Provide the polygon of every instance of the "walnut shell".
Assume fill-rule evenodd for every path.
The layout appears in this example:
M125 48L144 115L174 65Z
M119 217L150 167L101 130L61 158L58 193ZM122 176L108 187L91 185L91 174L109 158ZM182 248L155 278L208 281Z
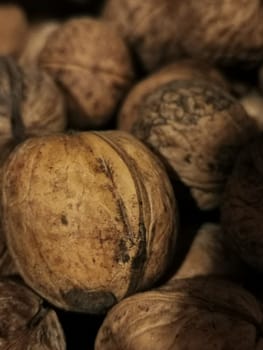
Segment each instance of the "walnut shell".
M52 310L43 306L42 299L25 286L17 281L9 279L0 279L0 349L18 350L22 349L35 350L64 350L66 347L63 331L55 312Z
M132 350L142 349L147 350L161 350L165 349L182 350L201 350L222 349L257 350L262 349L262 336L261 332L263 317L259 303L251 294L234 284L223 280L208 278L196 278L175 281L158 289L132 296L122 301L109 311L97 335L95 346L95 350L117 350L121 349Z
M27 283L41 295L55 305L68 310L92 313L103 312L124 297L142 289L148 288L163 274L173 253L177 227L177 213L172 189L165 172L159 162L146 147L130 135L119 131L91 132L42 137L25 141L9 158L4 170L3 183L3 224L9 250L21 275Z
M66 121L64 101L62 94L51 78L45 73L35 68L25 67L22 70L11 58L5 57L0 57L0 154L0 165L16 144L22 141L27 137L31 136L44 135L64 130L66 125Z
M16 5L7 4L0 6L0 55L11 55L16 56L20 53L24 46L26 42L28 33L28 25L26 15L22 8Z
M221 210L222 216L222 224L225 234L225 239L235 251L239 254L241 258L251 266L262 272L263 270L263 237L262 226L263 204L263 183L262 179L263 169L263 143L262 134L260 137L244 148L235 165L232 173L228 180L225 190L224 198Z
M121 130L131 130L132 125L138 116L140 107L143 102L148 95L154 92L154 90L159 88L164 85L175 80L190 80L201 79L210 81L222 86L226 91L230 88L227 82L218 70L210 66L206 63L189 59L181 60L163 67L162 69L148 76L143 80L135 85L130 91L126 97L119 113L118 118L118 125Z
M240 63L249 63L253 64L261 62L263 58L263 32L262 15L263 7L261 2L257 0L219 0L215 1L207 0L198 1L192 0L187 1L169 0L147 0L143 1L137 0L106 0L103 17L111 22L124 37L137 54L146 69L151 70L182 57L186 56L207 61L213 63L218 63L226 65Z
M75 18L67 21L49 37L39 57L40 66L52 75L63 88L66 95L70 112L70 121L73 127L81 128L92 127L99 127L106 123L114 113L118 104L133 80L133 68L129 52L124 43L119 33L112 28L109 24L95 19L87 18Z
M191 192L199 207L204 210L216 208L220 203L222 193L227 177L231 170L234 161L241 146L257 133L256 125L246 114L241 105L229 94L220 87L207 81L195 79L196 80L179 80L168 83L157 88L144 99L139 108L137 117L130 117L135 120L130 131L138 138L146 143L153 151L157 153L174 173L185 184L190 187Z
M208 223L204 223L199 229L183 262L173 278L171 279L186 278L213 275L235 278L241 276L242 266L238 259L226 246L224 242L224 236L221 228L218 224Z
M58 29L61 23L54 21L43 21L34 24L31 26L26 44L19 58L19 64L23 66L26 65L39 65L39 57L40 53L45 45L48 37L52 35L54 31Z

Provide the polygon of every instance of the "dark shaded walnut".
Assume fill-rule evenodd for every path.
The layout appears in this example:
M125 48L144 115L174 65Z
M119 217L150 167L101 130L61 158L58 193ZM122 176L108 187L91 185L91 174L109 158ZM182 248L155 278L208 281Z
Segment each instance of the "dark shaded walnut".
M103 312L126 296L149 287L162 276L167 267L174 252L174 245L177 234L177 212L173 192L166 174L158 159L140 142L130 135L119 131L91 132L51 136L27 140L14 151L5 166L3 180L3 224L9 250L24 280L41 295L55 305L68 310L92 313Z
M227 91L229 88L228 84L220 72L206 63L189 59L181 60L163 67L163 68L149 76L134 86L126 97L119 113L118 120L119 128L125 130L130 130L134 121L138 118L139 110L146 97L162 86L175 80L190 80L201 79L217 83L217 84L222 86Z
M55 311L43 306L42 299L21 283L17 281L9 279L0 279L0 349L19 350L25 349L30 350L65 350L66 346L63 332Z
M26 65L39 65L39 57L40 53L45 45L48 37L52 35L54 31L58 29L61 23L54 21L43 21L35 23L29 28L29 32L27 41L24 48L19 57L19 64L23 66Z
M98 127L104 125L112 116L116 109L118 104L131 84L133 79L133 71L132 64L129 52L122 39L119 33L112 28L109 24L95 19L87 18L79 18L69 20L62 25L48 40L39 57L40 66L52 75L63 88L67 98L70 115L70 122L72 126L77 128Z
M1 4L0 7L0 55L7 55L18 56L22 50L26 42L28 33L28 25L26 15L23 10L23 9L16 5L5 5Z
M118 350L123 349L132 350L143 349L148 350L152 349L159 350L167 349L180 350L184 349L191 350L231 349L246 350L257 350L262 349L262 325L263 317L260 305L251 294L233 283L213 278L195 278L178 280L152 291L137 294L122 301L109 311L99 331L96 339L95 350Z
M224 242L222 230L218 224L206 223L201 226L198 231L186 256L183 262L173 278L174 279L213 275L222 276L235 279L241 277L242 273L242 265L238 258L226 246Z
M17 143L23 141L26 137L44 135L64 130L66 125L66 120L64 102L63 96L51 78L45 72L29 67L22 69L10 58L1 56L0 61L0 154L0 165L6 157Z
M263 182L262 178L263 170L263 135L259 135L261 136L245 148L240 155L236 163L233 171L227 182L222 207L222 224L225 234L225 239L235 251L239 254L241 258L251 266L258 270L263 271L263 230L262 226L263 204Z
M240 99L240 102L246 111L249 116L256 122L257 126L260 131L263 131L263 97L259 92L255 91L254 91L247 94Z
M248 117L240 104L229 94L220 87L203 80L178 80L161 86L148 95L141 104L134 122L130 130L136 137L143 141L156 153L160 156L174 174L178 176L185 185L189 186L193 197L201 209L205 210L217 207L220 203L222 193L226 179L230 172L234 161L241 146L247 143L249 139L256 134L257 128L253 121Z
M262 3L257 0L233 0L230 4L229 0L219 0L215 1L207 0L200 2L193 0L186 1L170 0L147 0L143 1L137 0L106 0L103 17L113 23L137 54L146 69L150 70L184 56L205 60L226 65L246 62L253 64L261 62L263 57L263 31L262 16L263 10Z

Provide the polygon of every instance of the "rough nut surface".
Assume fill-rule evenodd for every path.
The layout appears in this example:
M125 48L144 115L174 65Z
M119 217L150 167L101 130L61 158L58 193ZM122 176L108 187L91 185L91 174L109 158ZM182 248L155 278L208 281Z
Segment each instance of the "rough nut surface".
M10 279L0 279L0 349L13 350L65 350L66 346L63 331L56 314L53 310L46 308L42 305L42 299L21 283L15 281Z
M70 117L72 126L78 128L97 127L102 125L110 119L121 99L133 80L133 71L132 64L129 52L122 39L119 33L107 23L89 18L70 19L62 25L47 41L39 57L40 66L52 75L58 83L62 86L67 97L68 105L71 112Z
M246 114L241 105L229 94L220 87L203 80L179 80L163 85L147 96L141 105L138 115L130 131L137 137L142 140L161 156L166 163L185 184L190 187L192 194L198 205L202 209L212 209L219 205L226 179L232 169L233 163L241 146L254 136L257 131L255 124Z
M188 59L184 59L165 66L156 72L148 76L143 80L135 85L130 91L125 99L118 116L118 125L120 129L129 131L139 115L139 110L145 99L148 95L152 93L157 89L166 84L176 80L191 80L200 79L210 81L222 86L225 90L229 90L228 84L220 72L206 63L199 61Z
M27 283L48 300L58 306L69 310L96 313L104 311L125 296L149 287L162 275L170 260L174 247L177 228L177 214L172 189L165 172L159 162L146 147L130 135L119 131L96 133L91 132L43 137L26 141L12 154L4 170L3 187L3 220L8 246L20 273Z
M143 349L148 350L161 350L165 349L182 350L203 350L220 349L257 350L262 349L262 313L259 303L252 295L238 286L223 280L209 278L197 278L193 279L178 280L159 289L137 294L122 301L109 311L98 333L95 346L95 350L118 350L122 349L131 350Z
M221 211L222 215L222 226L225 232L225 239L247 263L258 270L263 271L263 231L262 226L263 204L263 145L262 134L254 142L244 148L237 161L230 177L229 177L225 191L223 203Z

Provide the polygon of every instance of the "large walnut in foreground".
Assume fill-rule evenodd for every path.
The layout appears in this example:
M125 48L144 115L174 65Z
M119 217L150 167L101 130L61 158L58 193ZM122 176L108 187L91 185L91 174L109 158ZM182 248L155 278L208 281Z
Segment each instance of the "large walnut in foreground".
M185 184L190 187L191 192L199 207L204 210L216 208L220 203L222 193L227 178L232 168L235 159L242 145L246 144L257 132L256 126L239 103L227 92L220 87L204 79L182 80L178 79L160 86L147 95L136 110L137 114L129 116L134 123L121 122L122 114L120 118L120 124L124 130L129 131L145 143L164 160L170 170ZM123 117L128 121L128 116L124 114Z
M117 107L133 80L133 69L130 54L120 34L116 31L107 23L95 19L82 17L68 20L55 31L48 39L39 57L39 61L40 67L50 73L63 89L67 99L70 116L71 125L76 128L98 127L104 125L113 115Z
M204 59L212 63L230 64L243 63L258 63L262 61L263 55L263 9L262 2L258 0L204 0L200 1L192 0L185 1L175 0L106 0L103 16L112 23L122 33L129 44L136 52L146 69L151 70L164 64L185 56L200 59Z
M20 283L10 279L0 279L0 348L4 350L8 349L13 350L65 350L66 346L63 331L55 312L49 308L43 306L43 300L27 287Z
M99 331L96 339L95 350L136 350L140 349L149 350L162 350L166 349L177 350L207 350L216 349L221 350L225 349L248 350L263 350L262 327L263 317L261 307L253 295L236 285L219 279L209 278L195 278L174 281L163 286L158 289L134 295L122 301L111 309L107 315Z
M263 140L261 134L259 138L245 148L240 155L235 165L233 172L229 178L225 191L222 209L222 224L225 234L225 239L230 245L240 256L243 260L256 269L263 272L263 229L262 225L263 209Z
M173 253L177 226L177 213L172 189L165 172L159 162L147 148L129 134L116 131L98 133L92 132L53 136L31 139L23 143L10 157L4 170L3 183L3 223L8 246L20 273L27 283L44 297L59 307L71 310L92 313L101 313L124 297L137 291L150 287L164 272Z

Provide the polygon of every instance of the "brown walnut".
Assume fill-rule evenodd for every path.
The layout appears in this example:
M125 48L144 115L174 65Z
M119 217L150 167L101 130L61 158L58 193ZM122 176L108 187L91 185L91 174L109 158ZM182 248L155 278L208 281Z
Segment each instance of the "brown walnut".
M159 289L137 294L122 301L111 309L107 315L97 335L95 346L95 350L135 350L139 349L150 350L161 350L165 349L182 350L207 350L216 349L261 350L263 345L263 339L262 325L263 317L261 307L253 295L233 283L214 278L194 278L174 281L159 288Z
M177 213L172 189L165 172L158 159L142 144L131 135L118 131L92 132L49 136L27 140L14 151L5 166L3 180L3 224L9 250L21 275L27 283L41 295L55 305L68 310L92 313L101 313L126 296L149 287L162 275L171 259L177 234Z
M28 288L21 283L10 279L0 279L0 348L11 350L65 350L66 346L63 332L55 311L43 306L43 302L41 298Z
M143 1L137 0L106 0L103 17L113 23L137 54L146 69L151 70L164 64L186 56L226 65L240 63L249 63L253 64L261 62L263 57L263 24L262 19L263 7L261 1L255 0L204 0L200 1L192 0L185 1L177 0L147 0Z
M39 57L40 66L52 75L59 84L63 87L68 103L71 125L76 128L99 127L106 123L112 116L115 111L118 104L129 87L133 79L133 71L132 64L129 52L122 39L119 33L112 28L109 24L95 19L87 18L78 18L68 20L49 37Z
M193 197L201 209L205 210L215 208L220 204L222 192L227 178L232 168L233 163L241 147L257 133L256 125L247 115L241 105L227 92L219 86L203 79L194 79L192 80L175 80L159 87L145 97L141 104L136 117L131 116L134 122L130 130L136 137L143 141L156 153L161 157L168 167L185 185L189 186Z

